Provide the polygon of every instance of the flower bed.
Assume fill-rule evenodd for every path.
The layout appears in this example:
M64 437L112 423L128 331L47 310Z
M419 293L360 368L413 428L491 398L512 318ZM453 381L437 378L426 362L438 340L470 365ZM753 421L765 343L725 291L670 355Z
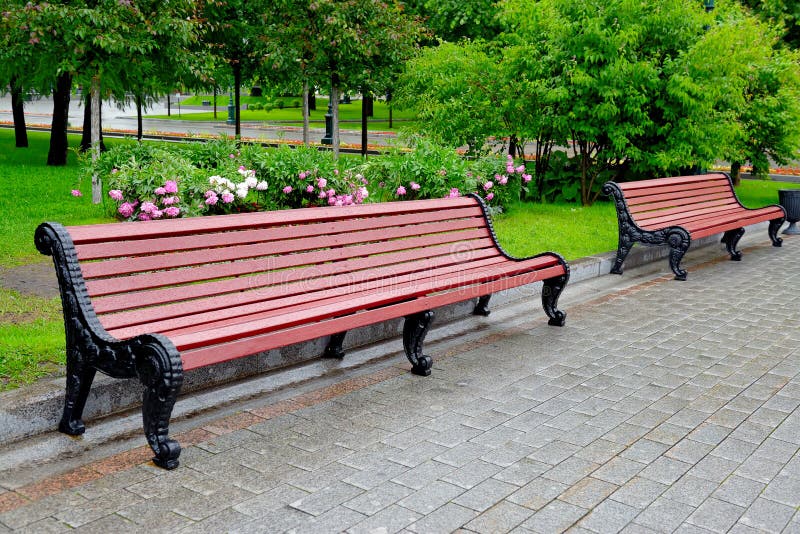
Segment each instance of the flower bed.
M419 141L412 150L398 149L386 155L363 160L354 158L334 160L332 153L306 147L267 149L257 145L237 145L232 139L219 139L206 142L193 142L167 146L152 144L128 144L115 147L102 155L94 167L86 163L84 177L96 172L103 178L109 207L119 219L130 221L317 206L343 206L368 202L457 196L471 192L479 193L493 210L501 210L508 202L525 194L527 184L531 179L524 166L507 156L490 155L474 160L465 160L453 150Z

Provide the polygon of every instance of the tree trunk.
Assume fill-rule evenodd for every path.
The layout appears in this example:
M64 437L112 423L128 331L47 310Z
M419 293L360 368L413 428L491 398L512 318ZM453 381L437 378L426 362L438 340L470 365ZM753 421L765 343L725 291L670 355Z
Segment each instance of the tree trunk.
M92 101L91 90L85 93L84 104L84 112L82 132L80 147L80 152L86 152L91 149L92 141ZM105 149L102 133L102 126L101 126L99 135L101 151L105 151ZM102 125L102 101L99 104L99 112L101 117L100 124Z
M737 161L731 162L731 171L730 175L734 186L740 185L741 179L740 168L741 170L741 162Z
M332 109L332 143L334 159L338 159L340 150L339 119L339 98L338 77L334 75L332 78L331 97Z
M302 111L303 119L303 142L304 146L308 147L310 143L309 112L309 106L310 108L309 99L309 85L307 80L304 80L303 85L303 107Z
M137 94L135 98L136 98L137 122L137 139L140 143L142 140L143 133L142 110L142 98L140 94Z
M362 97L362 113L365 109L367 117L374 118L374 100L372 95L368 90L364 90Z
M102 181L96 170L96 164L100 154L100 130L101 132L100 117L101 102L100 93L100 80L98 75L93 77L91 87L91 97L94 105L92 109L91 124L92 131L91 138L91 147L92 163L94 168L92 178L92 203L99 204L102 200Z
M366 89L362 89L362 103L361 126L361 153L362 157L367 157L368 135L368 117L372 115L372 97Z
M310 111L315 111L317 110L316 101L316 97L315 93L313 89L309 89L308 98L308 106Z
M213 90L213 117L216 121L217 117L217 87L218 86L214 85Z
M167 96L167 113L168 117L171 116L171 100L170 93L168 93Z
M28 141L27 132L24 114L24 106L23 89L21 85L17 85L17 78L13 76L10 82L12 111L15 134L15 144L16 148L26 148L29 146Z
M235 115L235 136L238 140L241 136L240 107L240 88L242 80L241 79L241 65L235 62L233 66L234 80Z
M47 160L47 165L52 166L64 166L67 162L68 146L67 131L71 85L72 79L70 74L66 73L62 73L57 77L55 90L53 94L53 118L51 124L51 132L49 150Z
M386 101L388 109L389 117L389 129L393 129L393 112L392 107L390 104L392 97L392 93L390 89L386 94Z

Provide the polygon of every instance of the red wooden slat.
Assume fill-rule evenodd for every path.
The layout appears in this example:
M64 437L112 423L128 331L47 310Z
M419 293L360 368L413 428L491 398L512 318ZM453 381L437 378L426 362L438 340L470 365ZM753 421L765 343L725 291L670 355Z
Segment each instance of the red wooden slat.
M741 207L738 203L734 202L727 198L725 199L720 199L688 206L679 206L668 208L663 208L655 210L642 211L638 213L633 213L634 220L638 222L657 217L683 213L699 209L712 209L716 208L723 209L727 207Z
M129 308L132 292L154 288L174 286L245 275L256 275L303 266L350 260L354 258L369 257L365 260L367 267L372 260L376 265L383 261L411 259L425 256L428 250L431 256L452 253L455 246L460 254L470 254L477 250L494 247L487 230L483 228L465 232L420 237L383 243L320 250L313 252L293 254L227 263L209 265L106 279L86 281L89 295L96 296L120 294L113 299L95 298L94 303L99 313ZM206 288L198 284L196 289L181 288L180 292L186 292L188 298L203 296ZM160 297L152 296L156 302L166 302ZM211 286L212 295L217 291ZM362 264L348 264L358 266Z
M330 221L364 217L454 209L477 205L477 201L470 197L390 202L341 207L323 207L217 216L140 222L136 224L118 223L69 227L69 232L74 244L82 244L118 240L156 238L207 233L301 223Z
M722 178L726 178L724 174L717 173L703 175L662 178L643 180L631 182L619 183L619 187L626 193L630 190L662 186L681 184L689 184Z
M214 296L195 300L185 300L162 306L150 307L147 299L140 299L143 303L142 307L133 307L124 312L101 316L100 319L105 328L110 329L144 323L154 323L205 312L220 310L225 314L236 313L232 309L243 305L281 300L271 307L281 306L285 303L282 299L300 294L304 300L314 300L322 297L314 296L315 292L326 290L336 290L337 294L342 292L351 293L354 287L364 283L394 284L407 278L414 280L470 268L473 264L477 266L488 265L503 260L496 253L488 257L466 265L454 257L441 256L431 260L418 261L349 273L340 273L333 271L333 275L310 279L304 278L291 282L278 284L271 287L256 287L249 291L230 293L219 293Z
M507 289L558 276L564 272L563 266L558 265L548 269L467 287L460 287L456 290L404 302L381 308L362 311L347 316L284 329L280 331L243 338L221 345L211 345L191 351L181 343L178 347L182 357L184 370L189 370L319 337L439 307Z
M89 263L82 263L81 268L85 279L197 265L251 258L357 244L373 241L380 241L413 237L420 235L471 229L484 226L480 219L458 219L453 221L426 223L388 229L382 229L297 239L295 240L243 245L205 250L171 253L145 257L138 257L134 260L125 258Z
M670 193L677 193L681 192L685 193L715 187L719 187L723 186L730 190L730 182L724 177L690 184L667 185L628 190L624 191L625 198L629 201L644 196L656 195Z
M729 204L725 206L719 206L675 213L661 217L650 217L642 221L637 221L640 226L650 228L654 227L661 228L668 226L679 225L685 222L689 222L709 217L725 215L732 213L740 213L744 210L738 205ZM658 212L651 212L647 215L653 214L654 215Z
M650 204L642 205L631 208L631 213L635 215L640 213L647 212L652 210L669 208L680 207L680 205L676 206L676 201L665 201L663 202L657 202ZM697 205L701 205L705 203L720 200L724 200L727 202L732 202L730 195L725 193L717 193L719 194L708 195L704 197L694 197L689 204L693 206ZM682 205L686 205L685 203L681 203Z
M711 219L687 223L684 227L694 236L710 235L736 228L742 227L759 222L770 220L782 216L782 212L777 209L773 210L767 209L760 209L741 213L736 215L720 217L716 219Z
M261 298L260 292L252 292L250 296L227 306L203 305L184 316L157 316L142 314L139 321L124 320L119 324L126 323L120 328L108 326L107 321L116 317L102 317L101 322L111 335L129 337L135 332L156 332L174 335L215 328L318 307L322 304L347 301L365 292L388 291L402 291L427 281L438 281L457 276L468 277L487 274L503 266L509 261L501 257L493 257L476 263L467 270L462 264L450 264L424 270L410 270L409 265L404 270L388 271L381 277L348 280L336 279L316 283L293 284L299 287L286 287L284 294Z
M398 301L426 295L435 292L451 290L467 283L477 283L499 279L506 274L521 274L517 261L503 269L473 280L456 276L440 281L435 281L416 284L412 288L406 287L388 290L381 289L350 299L346 302L322 306L300 313L283 314L278 317L220 328L216 330L171 337L174 342L185 349L195 348L206 345L212 340L219 343L233 341L238 338L255 335L279 328L284 328L313 320L319 320L356 312L362 309L378 307ZM543 271L537 271L529 274L534 275L533 280L540 280L538 273ZM562 272L564 266L558 265Z
M636 197L637 198L626 200L629 207L645 205L652 203L663 201L672 201L676 205L693 202L695 198L702 198L710 195L724 193L733 199L733 195L728 184L721 187L705 187L687 191L667 193L662 193Z
M472 207L419 213L315 223L300 223L290 226L272 226L264 228L147 239L135 239L127 240L113 239L109 242L77 245L76 250L80 261L128 256L151 255L160 251L167 251L171 252L264 242L366 230L451 219L471 217L483 217L479 206Z

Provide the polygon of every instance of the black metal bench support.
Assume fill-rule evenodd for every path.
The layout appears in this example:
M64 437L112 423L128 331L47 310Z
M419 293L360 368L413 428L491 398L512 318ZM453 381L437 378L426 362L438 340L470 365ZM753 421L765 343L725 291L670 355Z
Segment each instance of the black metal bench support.
M787 218L783 217L784 218L774 219L769 222L768 233L774 247L782 247L783 238L778 237L778 233L781 227Z
M347 333L347 331L342 332L331 335L330 339L323 354L323 357L328 358L342 359L345 355L343 348L343 342Z
M472 314L486 317L490 315L491 311L489 308L489 302L491 298L492 294L488 294L479 298L475 307Z
M156 465L168 469L177 467L181 449L178 443L167 436L171 413L182 385L183 371L179 352L166 337L156 334L147 334L125 341L118 341L107 335L96 316L90 301L70 237L62 227L40 225L36 232L35 241L38 251L52 256L59 283L65 327L67 354L67 376L64 409L58 428L61 432L75 436L83 434L85 429L82 417L92 382L97 370L116 378L139 378L144 386L142 411L143 425L147 440L155 455L153 460Z
M434 312L429 310L407 316L404 321L403 336L403 343L406 355L412 365L412 373L422 376L427 376L431 374L432 361L431 357L423 354L423 341L429 329L434 316Z

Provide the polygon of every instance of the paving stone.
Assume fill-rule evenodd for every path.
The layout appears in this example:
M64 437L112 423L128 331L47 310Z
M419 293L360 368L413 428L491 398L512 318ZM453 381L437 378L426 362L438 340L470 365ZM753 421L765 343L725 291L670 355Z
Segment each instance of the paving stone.
M620 531L639 514L639 510L629 506L609 499L600 503L587 515L577 524L580 526L596 532L609 533L615 533Z
M561 441L556 441L547 444L528 455L530 459L554 466L572 455L581 448Z
M733 438L727 438L717 445L710 454L716 456L737 462L742 462L750 456L755 451L757 447L755 444Z
M573 456L568 458L543 474L543 477L570 485L573 484L587 476L598 468L598 464L596 464Z
M770 481L762 495L766 498L795 508L800 507L800 479L795 475L789 475L781 473Z
M535 451L534 447L511 441L495 449L491 449L480 457L481 460L491 463L500 467L508 467L522 460Z
M670 447L664 444L646 439L640 439L633 444L620 454L621 457L641 463L648 464L654 461L662 455Z
M366 516L351 509L342 506L338 506L318 516L311 517L306 521L302 522L296 527L292 529L294 533L301 534L306 533L313 534L317 534L321 532L342 532L366 519Z
M600 464L604 464L626 449L623 445L603 439L597 439L575 453L576 457L582 458L591 462Z
M765 483L769 483L781 470L784 464L776 462L757 456L753 455L736 468L735 474Z
M519 487L511 484L494 479L487 479L476 486L457 497L453 502L462 506L481 512L486 510L510 494L519 489Z
M408 526L409 531L421 534L427 534L450 533L455 531L470 521L479 514L475 511L458 505L453 503L448 503Z
M709 444L699 442L684 438L677 443L664 453L666 457L692 464L699 462L703 458L715 447Z
M718 488L718 484L714 482L687 474L666 490L664 497L696 507L700 505L710 495Z
M765 486L765 484L748 478L732 475L725 480L713 494L713 497L739 506L746 507L750 506L761 493Z
M60 511L73 507L80 507L89 501L85 498L76 492L71 492L67 491L54 495L46 497L42 499L12 510L0 513L0 523L14 530L19 529L25 526L50 516Z
M399 505L421 514L428 514L464 493L464 489L457 486L440 481L435 481L426 485L421 489L399 501Z
M231 525L226 527L227 532L234 534L245 534L266 533L283 532L296 529L299 526L311 520L314 517L299 510L286 506L269 512L263 516L246 523L235 525ZM186 531L191 532L191 527Z
M390 479L393 482L398 483L416 490L423 488L426 485L454 471L455 467L432 460L429 460Z
M28 525L16 531L25 534L51 534L69 532L72 530L69 526L55 519L48 517L49 518L42 519Z
M473 487L496 474L503 469L499 466L479 459L471 462L462 467L451 472L440 478L444 481L461 487L465 489L469 489Z
M739 518L744 512L745 508L728 503L711 497L704 502L687 520L689 523L714 532L726 532L737 522Z
M551 468L548 464L544 464L527 458L524 458L504 469L494 475L493 478L512 484L519 486L524 486Z
M114 533L125 534L142 533L141 528L133 522L116 514L112 514L87 524L81 526L80 532L83 534L103 534ZM195 527L194 523L189 528Z
M739 520L743 524L763 532L781 532L787 525L796 511L796 507L792 507L772 501L766 498L758 498L752 503Z
M342 482L337 482L314 493L303 496L296 500L289 503L289 506L314 516L318 516L365 492L362 489Z
M636 477L625 484L612 494L611 498L617 501L630 506L641 509L645 508L667 490L669 486L644 478Z
M342 479L345 483L367 490L371 489L391 479L401 475L409 470L407 467L388 460L382 459L381 461L368 468L354 473Z
M646 478L668 485L673 483L686 473L692 466L687 463L665 457L660 457L640 472L639 476Z
M732 473L740 465L736 462L715 456L706 456L691 468L689 472L691 475L709 480L713 482L720 483Z
M579 507L563 501L556 499L537 512L524 522L521 526L535 532L542 534L558 533L563 532L579 521L582 517L588 513L588 510Z
M672 500L663 496L658 498L646 507L635 519L635 523L646 527L658 532L669 532L678 528L684 520L688 517L695 511L695 507L684 503Z
M619 488L617 485L591 477L588 477L571 486L562 493L559 498L564 501L586 509L590 509L605 499Z
M350 534L391 534L401 530L413 523L422 517L421 515L397 505L392 505L371 516L351 527L346 531Z
M416 467L426 461L431 459L440 454L448 450L446 447L426 441L411 446L399 452L386 457L392 461L410 468Z
M564 492L570 486L541 477L534 480L522 487L514 493L507 497L507 500L513 503L521 505L534 510L539 510L552 500Z
M507 501L502 501L491 508L490 508L465 525L466 529L474 532L491 534L504 532L508 532L522 523L532 515L534 511Z
M393 504L412 493L414 490L398 484L390 482L384 482L384 483L369 490L348 501L344 502L345 506L369 516L375 514L381 510Z

